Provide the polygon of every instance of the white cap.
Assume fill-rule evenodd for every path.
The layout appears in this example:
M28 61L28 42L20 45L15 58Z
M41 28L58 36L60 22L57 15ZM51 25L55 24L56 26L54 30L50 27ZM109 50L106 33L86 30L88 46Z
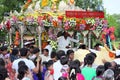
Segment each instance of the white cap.
M32 42L25 42L24 45L27 45L31 43Z

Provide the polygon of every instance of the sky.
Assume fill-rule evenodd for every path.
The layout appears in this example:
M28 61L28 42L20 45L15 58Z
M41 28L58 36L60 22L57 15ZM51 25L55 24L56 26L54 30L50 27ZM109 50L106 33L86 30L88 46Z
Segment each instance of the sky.
M120 0L103 0L103 5L107 12L107 13L112 14L120 14Z

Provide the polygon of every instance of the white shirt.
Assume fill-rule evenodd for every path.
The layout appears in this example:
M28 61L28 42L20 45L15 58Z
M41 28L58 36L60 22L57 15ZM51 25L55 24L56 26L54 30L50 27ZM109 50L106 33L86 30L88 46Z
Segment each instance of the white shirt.
M120 64L120 58L117 58L112 61L116 62L119 66Z
M52 49L51 45L48 45L44 48L47 49L49 50L49 56L51 56Z
M66 46L69 46L70 42L70 41L78 43L76 42L79 42L79 40L76 40L69 37L68 36L66 40L64 37L65 36L62 36L58 38L58 50L64 50L66 52L68 49L67 50Z
M61 65L60 60L59 60L53 64L54 74L53 73L54 79L54 80L58 80L58 78L62 76L61 70L62 68L62 63Z
M32 61L25 58L24 59L20 58L21 59L18 59L13 62L12 69L13 69L17 70L15 71L18 72L18 64L20 61L24 61L27 66L28 66L29 70L31 70L35 68L35 66L33 62Z
M43 54L39 56L42 58L42 62L50 60L50 57L48 56L44 56Z

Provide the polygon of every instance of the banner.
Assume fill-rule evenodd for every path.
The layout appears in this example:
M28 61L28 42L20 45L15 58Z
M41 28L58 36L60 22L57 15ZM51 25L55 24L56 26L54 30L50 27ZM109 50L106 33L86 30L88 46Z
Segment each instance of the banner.
M66 11L65 15L67 16L65 17L72 18L96 18L96 17L100 18L104 18L104 12L100 11Z

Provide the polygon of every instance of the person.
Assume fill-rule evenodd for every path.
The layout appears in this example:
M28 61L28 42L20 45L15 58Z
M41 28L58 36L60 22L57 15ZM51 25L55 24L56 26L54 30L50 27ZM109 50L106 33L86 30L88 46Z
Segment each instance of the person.
M40 67L39 65L39 69L38 73L34 73L33 71L33 79L36 80L41 80L42 79L41 66L41 59L40 59L39 63ZM37 67L37 62L38 58L36 57L33 61L36 67Z
M105 72L108 68L109 70L112 66L110 62L105 62L104 64Z
M94 49L90 49L89 48L90 52L97 53L100 51L101 51L100 45L102 45L100 43L96 43L94 46Z
M8 47L7 49L7 46L2 46L1 49L1 53L3 54L0 55L2 59L3 58L4 60L5 56L5 54L6 56L8 52L7 51Z
M58 78L62 76L62 74L60 70L62 69L62 64L60 62L60 58L63 56L65 56L65 52L62 50L61 50L57 52L57 60L58 61L54 62L53 66L54 70L54 79L57 80L58 80Z
M84 61L84 56L85 58L86 54L90 53L88 49L87 51L87 48L85 44L81 44L79 47L79 48L76 52L75 50L74 56L74 60L77 59L80 61L81 61L82 64Z
M70 66L69 79L72 80L85 80L84 76L81 74L80 65L80 61L78 60L73 60L75 61L71 61Z
M18 70L18 74L17 78L20 80L33 80L31 73L29 70L29 69L26 65L22 64L24 65L19 66Z
M113 70L109 69L108 69L104 72L103 76L105 79L106 80L114 80L114 74Z
M70 41L78 43L79 41L80 40L76 40L68 36L68 33L64 31L63 34L63 36L60 36L57 41L58 43L58 50L62 50L65 51L65 54L70 47L71 49L70 45Z
M57 55L55 51L52 51L51 54L50 58L55 62L57 61Z
M84 75L85 79L86 80L92 80L92 78L96 76L96 71L93 67L92 69L92 65L94 62L95 57L93 55L89 54L87 54L85 58L85 60L86 66L82 68L82 74Z
M0 80L10 80L8 74L7 69L5 67L1 66L0 67Z
M43 54L39 56L42 58L42 62L50 60L49 51L48 49L43 49Z
M54 80L53 76L54 72L53 67L53 61L51 60L49 60L46 64L47 71L45 72L45 76L44 80Z
M96 70L96 76L95 78L94 76L92 80L105 80L103 76L103 74L105 70L105 69L103 65L99 65Z
M35 58L39 56L40 49L36 47L37 48L34 48L32 52L33 54L30 59L34 61Z
M12 69L17 73L18 73L18 64L20 61L24 61L27 66L28 66L29 70L31 70L36 73L38 73L39 69L39 61L40 59L38 57L37 66L36 68L34 64L31 60L28 60L27 57L28 49L26 48L21 48L20 51L20 56L22 57L14 61L12 65Z
M3 58L0 58L0 66L5 67L5 62Z
M63 77L64 77L68 78L69 76L69 69L68 62L68 58L66 56L62 56L60 59L60 61L62 65L61 72Z
M67 56L69 60L69 61L73 61L74 59L74 51L72 50L68 50L67 52Z
M49 57L51 54L52 50L52 46L50 45L50 41L47 41L47 46L43 49L48 49L49 51Z
M12 51L11 55L10 53L10 58L11 62L12 62L20 57L18 56L19 54L19 50L17 48L13 48Z

